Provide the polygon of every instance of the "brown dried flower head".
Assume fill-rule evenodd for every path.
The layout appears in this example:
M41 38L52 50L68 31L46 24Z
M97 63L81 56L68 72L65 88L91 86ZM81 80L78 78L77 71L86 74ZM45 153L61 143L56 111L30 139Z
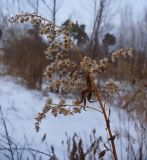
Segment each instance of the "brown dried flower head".
M46 116L49 111L55 116L59 114L68 115L72 115L76 113L80 113L83 108L85 111L86 104L86 100L91 101L92 96L92 92L90 87L90 83L86 81L85 74L93 73L94 77L100 76L104 72L114 63L121 57L128 57L128 56L132 57L133 53L133 49L121 49L113 53L112 52L112 57L108 58L106 57L98 62L91 58L86 56L82 57L79 50L73 42L71 38L69 33L68 28L61 28L57 26L52 22L33 13L32 14L26 13L22 13L21 15L17 15L11 18L10 22L14 23L15 22L22 23L26 22L30 22L34 25L38 25L39 33L42 35L46 36L49 41L49 45L45 52L45 57L49 60L49 64L46 68L44 73L44 77L49 81L49 89L52 91L57 91L63 94L68 93L73 93L81 92L81 97L72 103L74 104L66 104L65 100L61 99L59 104L53 104L51 99L48 100L42 110L38 115L36 119L35 127L37 131L39 131L41 122ZM108 81L106 85L106 91L108 94L112 94L117 91L118 87L112 81ZM80 64L72 60L69 54L69 49L74 48L77 50L76 55L80 61ZM101 92L101 87L97 89Z

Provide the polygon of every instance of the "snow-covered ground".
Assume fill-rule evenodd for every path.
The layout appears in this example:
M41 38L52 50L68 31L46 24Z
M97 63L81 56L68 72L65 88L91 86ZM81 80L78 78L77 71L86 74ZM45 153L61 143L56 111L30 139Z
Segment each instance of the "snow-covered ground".
M39 132L40 133L36 133L34 126L35 119L34 119L37 114L41 110L45 103L47 97L43 96L41 92L33 90L29 90L17 83L16 79L9 76L0 77L0 104L2 108L3 113L7 123L7 126L10 136L14 139L16 143L23 143L24 139L24 134L27 138L29 143L32 143L34 148L45 151L46 146L44 142L42 144L41 139L46 132L47 136L46 141L50 147L51 143L55 146L56 150L59 155L63 155L63 151L61 143L62 140L65 139L65 132L72 136L74 132L75 132L85 139L85 142L94 127L97 132L97 136L101 136L105 139L107 136L102 114L91 110L85 111L79 114L72 116L60 116L54 117L49 113L47 117L41 124L41 128ZM124 136L125 130L128 126L127 115L125 112L121 111L121 121L119 117L120 110L115 108L111 107L111 124L113 131L118 131L119 133L121 127L123 136ZM129 129L131 134L135 139L136 135L134 127L133 122L129 122ZM126 150L127 142L124 137L124 140L122 140L123 156L126 155ZM120 158L120 140L116 138L117 149ZM50 94L54 101L58 100L57 95ZM3 130L3 126L0 124L1 131ZM96 103L92 105L97 105Z

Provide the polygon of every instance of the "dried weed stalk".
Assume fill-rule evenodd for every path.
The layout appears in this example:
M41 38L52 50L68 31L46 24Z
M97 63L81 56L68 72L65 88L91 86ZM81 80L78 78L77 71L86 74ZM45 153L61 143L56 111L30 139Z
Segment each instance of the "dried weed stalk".
M101 109L100 111L103 115L109 135L109 141L111 142L113 155L114 159L117 160L117 154L114 141L115 137L112 132L110 125L110 108L108 114L106 113L105 104L102 100L102 94L105 94L107 98L117 91L118 87L114 81L110 79L106 84L103 88L96 87L100 85L95 83L107 69L121 57L133 57L133 49L120 49L112 54L112 56L108 58L107 57L101 60L97 63L97 61L89 57L85 56L83 57L80 53L80 51L73 42L71 38L69 33L68 28L61 28L57 26L52 22L33 13L31 14L27 13L23 13L23 14L12 17L10 21L13 22L18 22L22 23L30 21L34 25L38 26L40 34L46 36L49 41L49 46L45 52L46 58L49 59L50 63L47 67L44 76L50 81L49 86L50 90L55 91L59 90L61 94L67 93L71 93L76 91L80 92L80 96L74 100L72 104L67 104L65 100L63 99L60 100L59 104L54 104L51 99L48 100L43 108L42 112L40 112L36 118L35 128L38 133L41 121L46 118L46 114L50 111L55 117L59 114L68 115L72 115L76 113L80 113L82 110L86 110L86 108L90 108L99 111L99 110L92 107L87 106L87 101L92 103L92 96L97 98ZM69 49L76 49L76 62L69 53ZM72 22L69 27L73 25Z

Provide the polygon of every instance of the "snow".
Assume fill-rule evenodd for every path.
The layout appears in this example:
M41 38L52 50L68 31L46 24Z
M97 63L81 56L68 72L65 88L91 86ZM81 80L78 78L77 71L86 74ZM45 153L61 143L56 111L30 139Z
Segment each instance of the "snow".
M34 119L37 114L41 110L44 105L46 100L48 97L44 96L41 92L34 90L30 90L18 83L18 80L9 76L0 76L0 104L2 108L3 113L7 123L7 126L9 133L13 140L14 138L16 143L22 143L22 145L24 140L25 142L24 136L26 136L29 143L33 143L33 148L35 147L41 150L45 151L46 146L44 142L42 144L41 139L46 132L47 136L46 141L49 147L52 143L54 145L56 150L59 155L63 155L63 151L61 143L62 140L65 140L65 132L67 132L71 137L75 132L85 139L85 142L89 136L89 135L94 127L97 132L97 136L102 136L106 141L107 134L106 132L102 114L92 110L84 111L80 114L77 114L73 116L65 116L67 117L62 116L54 117L49 113L47 117L41 124L41 128L38 134L34 128L35 119ZM121 110L121 122L119 116L120 110L116 108L111 107L111 125L113 131L119 131L121 123L121 128L124 132L128 125L127 120L127 114ZM136 136L134 129L133 124L130 124L130 132L134 138ZM49 94L53 99L54 101L58 101L58 97L53 94ZM127 145L125 140L122 145L124 154ZM120 140L116 140L116 145L120 146ZM118 147L118 153L120 153L120 147ZM4 130L1 124L0 129ZM97 105L95 102L93 105Z

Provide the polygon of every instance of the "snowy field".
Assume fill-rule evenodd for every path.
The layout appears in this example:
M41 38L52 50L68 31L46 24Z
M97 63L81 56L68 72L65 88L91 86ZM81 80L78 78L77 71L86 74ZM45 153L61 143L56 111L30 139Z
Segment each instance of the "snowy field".
M4 76L0 78L0 104L6 121L9 134L16 143L23 144L24 136L26 136L29 143L33 143L32 148L35 148L45 152L46 150L46 142L49 146L52 144L54 145L57 153L62 157L63 153L61 142L63 140L65 140L65 132L67 132L71 137L75 132L79 135L86 141L89 137L89 135L94 127L97 132L97 136L101 136L104 137L104 141L106 140L105 138L107 137L104 123L102 114L95 111L89 110L81 113L74 116L68 116L66 117L62 116L54 117L49 113L47 117L41 124L41 128L38 134L34 128L34 122L35 122L34 118L44 105L47 97L43 96L41 92L33 90L29 90L17 83L16 79L9 76ZM122 134L121 132L123 138L122 143L123 153L122 151L123 157L126 153L126 147L127 143L125 135L125 131L128 127L127 114L121 110L121 121L119 118L120 110L116 108L111 108L111 125L114 132L119 132L122 128ZM136 138L133 122L129 122L129 129L132 137ZM116 139L117 149L120 158L120 139ZM46 132L47 136L46 140L43 144L41 141L42 137ZM49 96L53 98L55 102L59 100L55 95L51 94ZM0 125L1 132L4 130L2 125ZM93 105L97 105L95 102Z

